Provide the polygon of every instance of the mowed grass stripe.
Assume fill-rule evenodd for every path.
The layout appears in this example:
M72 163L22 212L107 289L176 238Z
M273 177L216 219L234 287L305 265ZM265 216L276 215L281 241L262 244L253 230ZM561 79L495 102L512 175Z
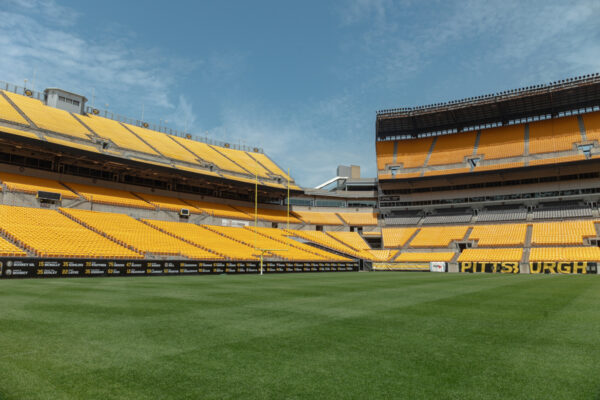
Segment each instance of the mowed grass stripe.
M0 399L155 398L518 398L596 398L600 392L597 382L600 348L595 337L600 330L600 281L597 276L521 276L401 273L332 273L328 274L252 275L0 281L0 369Z

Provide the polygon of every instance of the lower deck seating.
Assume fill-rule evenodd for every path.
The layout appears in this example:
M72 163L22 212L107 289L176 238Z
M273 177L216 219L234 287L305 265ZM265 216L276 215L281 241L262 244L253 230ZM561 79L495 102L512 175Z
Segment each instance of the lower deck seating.
M579 261L600 262L600 247L589 247L567 247L545 248L532 248L530 251L529 262L543 261L550 261L554 262L567 261Z
M417 230L417 228L382 228L382 239L384 248L396 248L404 246L410 238Z
M523 246L526 238L527 224L500 224L496 225L475 225L468 238L470 240L476 240L479 247L484 246Z
M39 257L124 258L141 258L141 255L92 231L54 210L0 205L0 229L5 235L25 249Z
M328 234L337 240L341 242L347 246L357 251L365 250L369 250L371 248L360 235L356 232L328 232Z
M312 253L318 256L323 260L347 261L350 259L333 254L329 252L297 241L290 238L286 231L281 229L258 227L246 227L251 231L255 232L284 244L288 248L296 248L308 253Z
M583 221L567 221L557 222L537 223L533 224L531 242L532 245L572 245L583 244L584 237L594 237L598 235L593 221L589 220Z
M1 237L0 238L0 256L2 257L25 256L27 256L27 253L21 249L5 239Z
M216 260L224 258L217 254L185 242L158 230L142 222L123 214L110 213L71 209L61 209L62 212L90 228L112 239L145 255L157 255L178 257L182 256L193 259L208 260Z
M367 254L363 251L358 251L335 239L325 232L319 231L288 230L291 236L300 238L316 244L356 258L368 258L371 253Z
M207 228L190 223L178 222L172 222L143 219L144 222L153 227L180 239L209 250L229 260L258 260L257 253L253 247L219 234Z
M263 220L272 222L283 223L288 223L288 217L287 210L282 210L262 208L258 208L256 211L256 215L259 220ZM255 207L236 206L236 208L245 213L253 219L254 219L255 215ZM302 222L290 211L289 219L289 223L298 224Z
M423 247L427 248L444 247L448 247L453 240L459 240L463 239L468 230L468 226L443 226L439 227L429 227L421 228L415 237L411 241L409 245L412 247Z
M474 249L466 249L462 251L457 261L460 262L506 262L521 261L523 250L522 248L485 249L476 248Z
M403 252L396 257L394 261L399 262L450 262L455 255L455 252Z

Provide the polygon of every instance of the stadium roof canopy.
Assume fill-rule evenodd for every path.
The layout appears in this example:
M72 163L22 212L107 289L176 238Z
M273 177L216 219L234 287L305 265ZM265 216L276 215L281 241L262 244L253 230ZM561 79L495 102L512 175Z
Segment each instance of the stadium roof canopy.
M529 117L549 115L553 117L565 112L580 110L600 105L600 73L571 78L547 84L531 86L488 95L417 107L377 111L376 140L415 138L427 134L444 134L482 128L487 126L500 125L523 122Z

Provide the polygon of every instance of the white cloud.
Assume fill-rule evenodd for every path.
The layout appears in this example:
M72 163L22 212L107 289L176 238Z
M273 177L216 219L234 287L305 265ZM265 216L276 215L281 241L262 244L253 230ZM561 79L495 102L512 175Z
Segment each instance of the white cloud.
M56 86L86 95L91 100L93 91L97 100L96 106L104 107L108 102L110 110L122 114L131 108L140 109L143 103L148 115L161 114L161 110L175 108L170 88L176 81L177 68L173 65L184 65L188 70L195 65L187 60L175 60L171 57L160 57L157 49L142 49L124 40L107 40L83 36L73 27L66 28L65 24L71 25L76 24L78 13L49 1L40 1L10 0L8 4L13 6L0 9L0 47L4 51L0 61L0 76L11 83L22 84L26 78L38 90L51 86Z

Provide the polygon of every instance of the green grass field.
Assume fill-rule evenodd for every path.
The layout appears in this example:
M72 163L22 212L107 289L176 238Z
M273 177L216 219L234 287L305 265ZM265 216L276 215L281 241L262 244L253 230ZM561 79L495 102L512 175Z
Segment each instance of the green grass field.
M112 399L303 398L508 399L600 399L600 276L521 276L407 273L317 273L307 274L72 279L0 281L0 399Z

